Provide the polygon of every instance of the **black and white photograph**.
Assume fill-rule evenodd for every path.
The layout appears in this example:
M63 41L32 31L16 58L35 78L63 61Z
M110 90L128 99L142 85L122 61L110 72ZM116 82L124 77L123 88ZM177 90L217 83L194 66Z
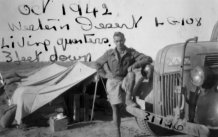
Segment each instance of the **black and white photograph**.
M218 137L218 15L217 0L116 0L0 0L0 137L158 137Z

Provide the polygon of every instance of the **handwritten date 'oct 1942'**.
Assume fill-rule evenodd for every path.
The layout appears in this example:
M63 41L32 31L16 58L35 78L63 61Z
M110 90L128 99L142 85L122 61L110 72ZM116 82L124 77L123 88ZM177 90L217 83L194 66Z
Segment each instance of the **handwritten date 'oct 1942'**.
M90 14L94 16L96 19L97 15L101 14L102 16L107 15L112 15L112 13L108 8L108 6L104 3L100 6L103 6L99 9L95 8L97 7L92 7L88 4L85 5L87 6L81 6L81 5L76 3L72 3L68 4L62 3L61 6L62 10L62 15L66 16L65 15L71 12L71 13L75 13L79 15L79 16L83 16L85 14ZM18 10L20 14L25 15L40 15L45 14L47 10L50 6L49 5L53 4L54 1L52 0L42 0L42 4L36 5L38 4L32 5L26 4L22 4L18 6Z

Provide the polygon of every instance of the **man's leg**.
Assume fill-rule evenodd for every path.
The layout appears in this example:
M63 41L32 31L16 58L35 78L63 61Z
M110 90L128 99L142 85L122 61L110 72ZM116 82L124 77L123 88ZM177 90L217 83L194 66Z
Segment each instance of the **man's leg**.
M114 104L116 105L110 105L112 106L113 116L113 123L115 127L115 133L116 137L121 137L120 126L121 123L120 110L119 104Z
M126 92L126 105L136 105L136 104L132 99L132 94L135 83L135 73L133 72L129 72L126 77L124 81L125 88L124 88Z

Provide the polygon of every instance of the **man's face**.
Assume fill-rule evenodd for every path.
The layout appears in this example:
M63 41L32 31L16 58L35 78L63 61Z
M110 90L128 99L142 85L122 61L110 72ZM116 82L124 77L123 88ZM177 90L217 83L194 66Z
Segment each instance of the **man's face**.
M114 36L114 42L117 48L122 48L124 46L125 40L125 39L120 36Z

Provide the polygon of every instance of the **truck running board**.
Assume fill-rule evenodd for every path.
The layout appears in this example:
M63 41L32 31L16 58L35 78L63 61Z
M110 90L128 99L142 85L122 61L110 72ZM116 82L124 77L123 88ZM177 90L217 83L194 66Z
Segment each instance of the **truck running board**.
M164 128L170 129L178 132L194 136L202 137L206 137L209 136L209 128L203 125L194 123L191 123L181 119L176 118L172 116L168 116L166 117L154 114L154 113L149 112L142 110L142 109L130 106L127 106L126 109L129 113L136 117L142 118L142 119L146 120L146 121Z

